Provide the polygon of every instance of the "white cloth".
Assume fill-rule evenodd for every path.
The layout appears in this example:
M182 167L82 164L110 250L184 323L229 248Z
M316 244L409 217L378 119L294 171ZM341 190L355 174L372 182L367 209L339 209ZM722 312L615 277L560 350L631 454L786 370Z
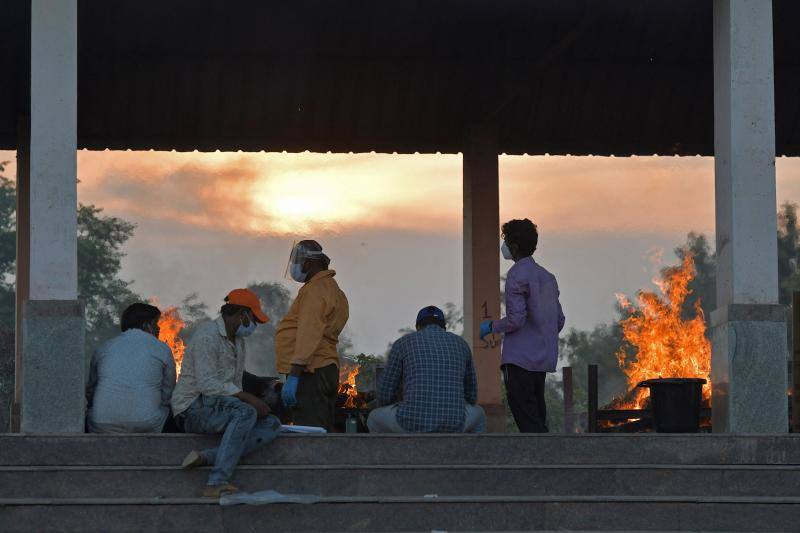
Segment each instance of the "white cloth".
M210 396L233 396L242 391L242 379L246 357L244 338L235 337L235 342L231 342L227 335L223 318L220 316L214 321L201 325L188 344L183 358L180 376L172 397L172 409L175 416L185 411L199 395Z
M175 364L169 347L152 335L138 329L131 329L108 341L96 349L92 357L87 396L89 407L87 420L89 432L98 433L161 432L169 412L170 400L175 384L176 375Z

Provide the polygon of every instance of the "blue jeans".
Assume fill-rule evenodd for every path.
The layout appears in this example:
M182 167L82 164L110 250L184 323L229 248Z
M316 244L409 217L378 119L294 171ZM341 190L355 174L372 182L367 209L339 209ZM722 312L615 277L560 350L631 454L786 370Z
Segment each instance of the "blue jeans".
M217 434L222 433L222 438L217 448L203 450L201 453L208 463L214 465L208 480L208 485L217 485L229 482L241 456L246 455L275 439L280 432L281 425L279 419L272 415L257 420L256 408L232 396L199 396L182 415L184 428L187 433Z

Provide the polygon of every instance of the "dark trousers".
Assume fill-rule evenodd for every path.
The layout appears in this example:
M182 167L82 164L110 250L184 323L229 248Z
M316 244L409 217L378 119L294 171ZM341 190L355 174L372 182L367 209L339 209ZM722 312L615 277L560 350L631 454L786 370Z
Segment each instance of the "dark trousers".
M516 365L506 364L502 368L508 403L520 432L525 433L547 433L549 430L546 424L545 383L546 373L538 371L529 371Z
M329 431L333 429L335 410L339 384L339 372L337 364L332 364L325 367L316 369L314 373L303 373L299 380L296 397L297 405L290 410L293 422L298 425L323 427Z

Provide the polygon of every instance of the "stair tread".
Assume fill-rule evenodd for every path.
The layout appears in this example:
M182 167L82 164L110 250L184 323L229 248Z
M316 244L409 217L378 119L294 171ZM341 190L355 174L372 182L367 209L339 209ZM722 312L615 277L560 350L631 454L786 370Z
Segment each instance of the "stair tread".
M691 503L714 504L783 504L800 505L800 496L765 497L697 496L614 496L596 495L502 496L483 496L464 495L431 497L421 496L321 496L316 503L328 504L371 503L379 504L408 503L432 504L441 503L614 503ZM0 506L25 505L188 505L219 505L218 501L210 498L190 497L124 497L120 498L94 497L92 498L0 498ZM268 505L304 505L296 504L276 503Z
M648 464L644 463L626 464L572 464L448 464L354 464L337 463L333 464L240 464L236 470L308 470L312 471L327 470L438 470L446 471L451 470L683 470L786 471L800 471L800 464ZM108 471L184 471L180 465L55 465L0 465L0 473L6 472ZM210 469L206 466L199 469Z

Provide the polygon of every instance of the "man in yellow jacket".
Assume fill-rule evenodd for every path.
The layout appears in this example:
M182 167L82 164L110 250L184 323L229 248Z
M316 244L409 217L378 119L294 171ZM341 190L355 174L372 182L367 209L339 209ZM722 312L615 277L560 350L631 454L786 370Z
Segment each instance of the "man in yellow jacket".
M275 340L277 371L288 375L282 391L282 401L290 409L294 424L323 427L330 431L333 427L335 407L339 383L339 358L337 348L339 337L349 318L349 305L346 297L334 279L336 272L329 269L330 260L316 241L304 240L295 245L292 251L289 268L292 279L303 284L293 304L277 328Z

